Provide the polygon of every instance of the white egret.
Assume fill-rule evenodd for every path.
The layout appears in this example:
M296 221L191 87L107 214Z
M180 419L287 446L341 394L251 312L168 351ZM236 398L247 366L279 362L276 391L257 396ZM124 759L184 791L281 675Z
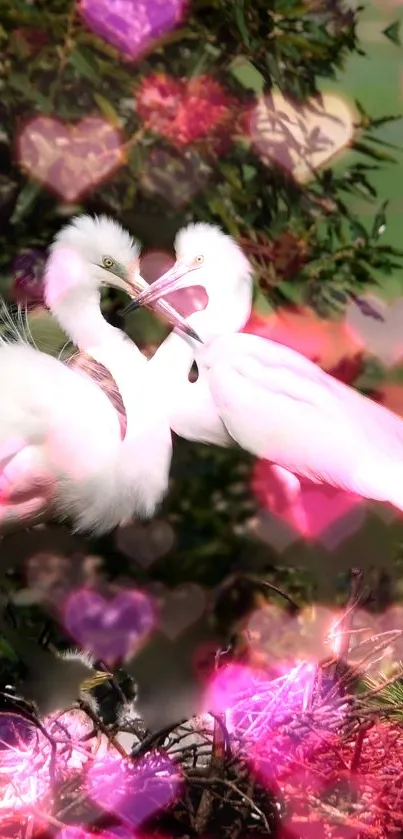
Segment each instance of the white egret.
M250 264L235 241L215 226L201 223L190 225L179 232L175 244L176 264L126 308L125 313L142 305L151 306L174 291L197 285L204 287L209 299L206 308L191 315L187 320L206 344L193 347L200 377L208 388L220 417L232 438L245 450L276 465L277 475L287 485L290 496L296 498L299 490L298 474L317 483L326 483L369 499L390 503L403 510L403 419L325 373L318 366L290 348L254 335L234 333L245 324L251 310L252 276ZM168 359L171 366L182 365L189 348L178 345ZM200 422L191 411L192 387L189 383L187 390L189 400L188 423ZM212 405L210 398L205 407L206 421ZM185 427L181 433L188 437Z
M109 370L121 395L126 413L126 434L122 441L118 414L101 388L87 375L19 340L0 345L0 388L2 395L2 409L0 413L0 530L35 520L50 509L59 517L71 517L75 530L101 534L136 516L151 516L167 489L172 450L171 434L164 402L164 382L150 376L146 360L135 345L123 332L107 323L100 310L100 293L102 285L112 285L133 295L146 285L139 273L139 247L119 225L106 217L94 218L83 216L75 219L61 230L52 246L45 274L45 297L47 305L63 329L79 348ZM165 306L162 312L175 324L190 329L173 310ZM131 268L128 280L115 255Z

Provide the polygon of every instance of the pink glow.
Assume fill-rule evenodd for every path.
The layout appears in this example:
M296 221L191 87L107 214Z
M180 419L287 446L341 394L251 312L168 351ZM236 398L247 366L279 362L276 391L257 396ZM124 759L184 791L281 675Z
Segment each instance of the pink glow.
M200 286L192 286L172 293L163 298L175 308L177 312L185 317L189 317L192 313L204 309L208 301L208 297L204 288ZM174 265L174 259L169 253L158 251L150 251L141 259L141 273L143 277L147 282L152 283L161 276Z
M63 828L60 833L57 834L57 839L94 839L94 835L99 839L135 839L132 831L128 832L124 827L118 827L114 828L113 832L108 831L102 831L95 834L92 832L90 833L81 827L78 827L70 825Z
M85 271L85 266L80 255L73 250L66 247L58 247L51 257L48 273L46 287L46 298L45 302L50 309L56 308L74 288L79 288L83 282L83 275Z
M315 665L333 653L331 645L334 639L330 633L341 615L337 612L320 605L309 606L302 610L298 616L294 617L290 616L276 604L269 603L263 608L255 611L250 617L247 623L248 642L252 653L257 653L260 660L265 662L265 667L274 667L279 672L285 673L289 672L296 662L311 662Z
M343 632L342 627L339 618L334 618L332 622L327 636L331 651L335 656L339 656L341 648L343 639Z
M81 827L71 826L66 826L57 835L57 839L90 839L94 836L88 832Z
M135 827L140 826L148 817L172 803L178 794L181 782L178 769L170 759L164 755L154 752L135 763L124 763L120 757L114 758L110 755L91 766L87 774L87 786L89 795L99 807L118 816L125 823Z
M55 713L45 718L45 724L48 732L57 743L57 749L59 757L58 764L58 774L64 777L79 771L83 768L90 758L96 757L97 760L105 756L111 749L114 753L114 748L106 736L100 733L95 737L87 740L83 739L93 730L93 724L89 717L81 710L68 711Z
M318 747L318 740L306 730L302 739L293 725L297 716L309 711L314 697L317 669L313 662L301 661L279 678L269 680L263 671L257 672L240 665L229 665L220 669L211 681L206 704L217 713L225 714L227 727L233 738L246 746L253 768L266 783L287 778L299 753L313 754ZM333 714L333 726L337 726L345 711L341 705Z
M299 535L308 540L320 541L329 549L337 548L339 544L359 529L365 521L366 502L363 498L328 485L318 485L304 478L299 478L301 492L292 497L275 467L266 460L256 461L252 475L251 488L262 507L272 513L286 523Z
M328 372L333 370L339 366L341 362L350 362L360 356L365 346L365 341L357 335L354 329L349 324L342 320L335 321L322 319L312 310L307 307L287 307L264 317L254 311L242 331L251 334L255 334L290 347L316 363ZM359 369L357 369L354 376L348 379L343 376L343 381L349 384L358 375Z
M49 790L49 763L51 752L50 743L38 729L26 722L18 715L10 713L0 713L0 818L6 815L24 811L29 812L30 806L45 800Z
M206 75L194 76L187 81L161 73L154 73L142 79L136 93L136 111L147 128L164 137L176 148L183 148L197 141L208 142L210 151L221 152L230 145L241 110L239 102L214 79Z

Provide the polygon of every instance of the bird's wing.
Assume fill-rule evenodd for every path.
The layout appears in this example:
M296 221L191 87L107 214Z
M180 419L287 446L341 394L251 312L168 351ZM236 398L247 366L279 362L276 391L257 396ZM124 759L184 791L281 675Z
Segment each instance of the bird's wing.
M312 362L290 348L252 335L242 334L216 340L205 360L208 369L211 392L229 432L243 448L260 457L266 458L291 471L315 481L325 482L375 498L376 488L362 485L370 480L365 463L371 459L372 474L380 467L403 458L403 421L391 412L329 376Z
M268 386L274 382L274 370L279 367L287 371L287 377L284 377L283 388L290 398L301 399L326 412L332 412L337 405L360 425L361 432L369 441L374 442L387 456L397 457L400 451L403 456L403 419L386 408L370 399L352 388L329 375L314 363L290 348L261 338L259 343L254 341L253 356L265 372Z
M120 445L120 429L118 417L109 399L91 379L54 358L25 345L18 343L0 347L0 391L2 395L2 405L0 415L0 447L16 436L22 438L26 445L35 445L54 452L61 440L66 447L65 454L69 451L72 465L79 452L75 450L80 447L80 439L85 440L87 451L100 457L100 466L102 462L102 454L113 445Z
M206 375L201 374L196 382L185 382L183 387L176 389L172 395L169 416L170 426L175 433L187 440L220 446L227 447L235 443L223 423L216 405L212 397Z
M20 527L24 525L39 523L42 519L47 507L50 503L51 485L50 477L43 468L39 458L37 447L28 445L22 437L14 436L7 439L0 446L0 528L2 533L13 529L16 524Z
M0 416L0 532L6 532L16 526L36 523L48 511L59 481L80 481L97 474L116 447L122 443L118 416L109 399L96 384L83 374L68 368L65 364L24 344L15 343L0 347L0 390L2 397Z

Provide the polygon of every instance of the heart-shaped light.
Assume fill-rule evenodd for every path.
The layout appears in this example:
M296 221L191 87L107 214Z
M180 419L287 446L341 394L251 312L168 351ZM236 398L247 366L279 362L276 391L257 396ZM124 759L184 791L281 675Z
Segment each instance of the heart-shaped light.
M257 104L250 114L250 135L253 146L264 163L278 165L285 169L300 183L305 183L313 177L317 169L327 163L338 153L349 145L354 133L354 114L351 105L343 98L335 94L325 93L319 98L302 103L294 103L284 97L281 93L276 91L269 96L261 96Z
M90 589L83 589L73 592L68 598L64 607L64 624L71 636L96 657L111 665L118 661L133 656L155 625L155 614L150 598L140 591L121 591L112 599L107 600L99 593Z
M123 140L120 132L113 126L100 116L89 116L74 124L61 121L53 117L37 116L26 123L17 140L17 156L19 164L29 175L55 193L60 200L69 203L76 202L110 176L125 162L125 154L122 147Z
M138 59L155 45L157 41L169 33L182 20L188 0L137 0L80 0L79 7L82 17L87 26L103 39L118 49L122 56L130 60Z

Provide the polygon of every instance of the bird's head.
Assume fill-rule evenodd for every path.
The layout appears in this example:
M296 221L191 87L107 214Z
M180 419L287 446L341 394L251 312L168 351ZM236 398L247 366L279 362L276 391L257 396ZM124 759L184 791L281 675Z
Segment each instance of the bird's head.
M207 294L208 302L204 310L196 312L189 317L189 322L205 337L225 332L236 331L244 325L250 313L252 302L252 267L242 250L233 238L222 231L219 227L205 223L194 223L178 231L175 242L176 261L173 267L144 291L130 304L126 307L126 312L142 306L154 306L161 298L185 288L193 286L202 286Z
M45 300L50 309L56 314L67 307L77 309L78 305L84 305L90 300L98 300L102 287L107 286L123 291L133 299L150 286L140 275L140 245L118 222L104 215L98 216L81 215L74 218L58 232L50 248L50 253L45 272ZM194 337L198 337L184 319L165 301L161 300L155 308L170 322Z
M50 261L62 251L71 251L82 262L86 269L80 276L80 288L86 287L88 291L94 290L98 291L104 286L110 286L122 290L131 295L147 287L144 281L139 282L140 272L140 246L118 222L104 215L96 216L83 215L75 217L58 232L50 248ZM47 270L47 279L52 279Z

